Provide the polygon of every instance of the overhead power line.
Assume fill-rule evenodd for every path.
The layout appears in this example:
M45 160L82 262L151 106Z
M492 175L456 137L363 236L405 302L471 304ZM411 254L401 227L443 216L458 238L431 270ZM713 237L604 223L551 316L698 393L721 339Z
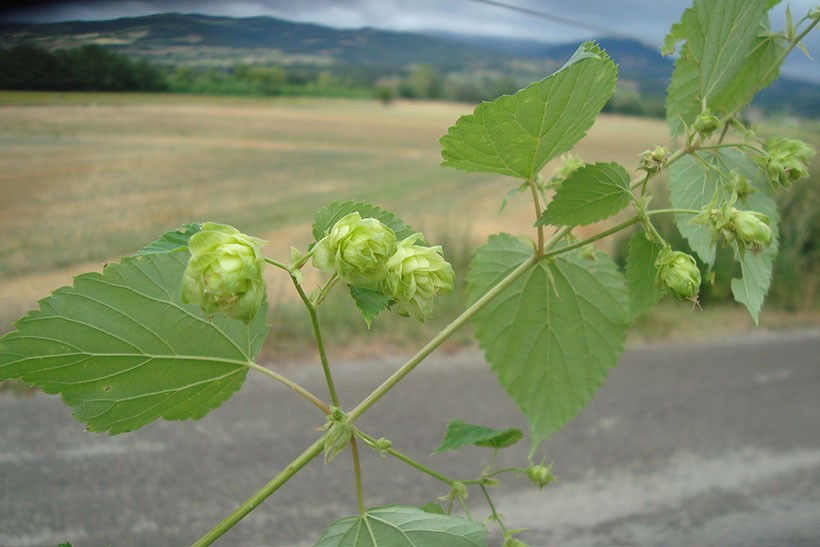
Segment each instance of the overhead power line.
M637 41L643 43L645 39L608 28L552 14L542 11L497 1L493 0L468 0L473 2L493 6L560 23L590 30L603 36L623 38Z

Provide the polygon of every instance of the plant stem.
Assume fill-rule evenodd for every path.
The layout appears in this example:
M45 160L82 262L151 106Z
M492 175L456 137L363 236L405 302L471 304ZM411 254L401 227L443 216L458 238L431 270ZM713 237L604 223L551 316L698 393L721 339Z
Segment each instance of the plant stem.
M618 232L628 227L641 221L641 216L635 216L609 229L590 237L556 249L545 252L543 256L548 257L554 256L581 247L599 240Z
M325 436L322 436L311 445L270 481L196 542L192 547L202 547L210 545L260 504L323 451Z
M308 311L311 323L315 336L320 358L332 403L336 407L340 406L339 401L332 376L324 344L316 308L305 293L301 285L296 278L292 276L291 278L298 293Z
M326 415L330 413L330 409L328 405L308 390L297 383L278 373L252 362L245 364L250 368L268 376L280 382L299 394L312 403L321 410Z
M265 262L283 270L290 272L290 268L286 265L280 262L270 258L266 257L264 257Z
M538 194L538 189L534 179L530 178L527 182L530 188L535 211L535 219L536 223L541 219L542 213L540 198ZM536 254L541 255L544 251L544 230L543 225L538 224L537 229L538 245Z
M507 529L501 517L497 512L492 501L490 496L485 486L481 483L480 487L482 491L490 509L492 513L492 520L498 523L503 532L506 533Z
M539 257L533 255L521 264L462 313L442 330L421 349L351 411L348 415L348 423L352 424L366 411L370 408L406 376L421 362L459 328L465 324L491 301L531 268L538 262Z
M360 515L364 515L366 511L365 509L363 491L361 467L357 440L355 436L351 436L350 441L351 450L354 468L354 472L356 485L358 507Z
M384 452L397 459L426 474L452 487L454 483L463 481L457 481L446 476L432 469L391 447L383 450ZM375 448L376 440L371 436L357 428L354 428L354 434L360 437L369 445Z

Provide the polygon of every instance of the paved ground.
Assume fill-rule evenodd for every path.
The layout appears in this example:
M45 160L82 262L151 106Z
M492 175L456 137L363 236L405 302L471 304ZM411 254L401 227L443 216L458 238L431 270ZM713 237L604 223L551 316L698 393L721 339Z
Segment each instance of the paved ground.
M523 537L532 545L581 546L604 545L803 546L820 544L820 329L775 335L763 332L704 344L665 344L629 349L589 408L542 447L560 480L540 493L522 480L511 480L496 490L495 501L512 526L530 529ZM165 546L190 544L260 486L310 442L323 418L295 395L255 374L241 392L198 423L157 423L132 434L114 437L86 434L58 399L43 395L24 397L0 396L0 547L52 545L70 539L75 546L130 545ZM469 476L483 467L484 450L467 450L468 463L448 455L429 458L449 419L456 417L500 428L523 423L477 352L435 357L411 375L403 389L387 396L359 423L374 435L395 439L396 447L455 476ZM329 466L317 461L219 541L219 545L311 546L328 522L357 511L345 454ZM411 472L402 464L367 453L364 458L367 504L422 503L445 493L438 483ZM343 401L352 406L399 364L399 357L385 362L336 365ZM283 371L320 393L322 383L315 366ZM527 455L525 445L500 463L523 464ZM475 494L476 516L487 515ZM501 545L494 535L490 545Z

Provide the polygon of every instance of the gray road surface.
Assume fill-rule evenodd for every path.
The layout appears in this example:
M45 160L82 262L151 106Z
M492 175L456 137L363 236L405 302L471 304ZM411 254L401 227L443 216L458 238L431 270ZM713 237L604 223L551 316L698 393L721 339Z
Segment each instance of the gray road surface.
M495 492L495 502L512 527L529 528L521 537L534 546L820 546L820 329L780 334L760 331L734 339L698 344L661 344L629 349L591 405L542 447L560 481L539 492L524 481L511 478ZM88 434L58 399L40 394L23 398L0 394L0 547L52 545L67 539L80 546L169 546L190 544L271 477L313 440L323 417L294 394L254 373L240 393L201 421L193 423L159 422L131 434L112 437ZM462 455L430 456L451 417L500 428L525 425L477 352L434 356L359 422L369 433L394 439L395 447L454 476L469 477L486 464L486 449L467 449ZM216 544L230 546L309 546L330 521L357 512L347 454L328 466L317 460ZM440 484L396 462L366 452L363 463L367 505L390 503L420 504L447 493ZM335 366L343 403L352 406L401 363L399 357L378 363L340 364ZM324 392L317 366L281 370L318 392ZM505 456L499 464L525 464L527 447L524 442ZM487 516L479 495L474 495L475 517ZM501 545L497 535L491 536L491 545Z

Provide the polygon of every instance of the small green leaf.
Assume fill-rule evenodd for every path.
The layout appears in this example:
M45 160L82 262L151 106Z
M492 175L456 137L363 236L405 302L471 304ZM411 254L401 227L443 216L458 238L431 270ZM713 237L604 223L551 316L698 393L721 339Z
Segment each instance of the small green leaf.
M74 409L74 417L87 424L90 431L107 431L114 434L135 430L161 417L170 420L198 419L217 407L241 387L250 364L260 350L267 331L265 304L249 324L221 316L206 319L195 305L183 305L180 298L182 274L189 256L187 252L142 255L107 266L102 274L90 273L77 277L73 286L59 289L16 324L17 330L0 339L0 380L18 378L49 393L61 395L64 402Z
M432 453L435 455L460 448L464 446L473 445L494 448L504 448L516 444L523 436L522 430L515 428L509 428L505 430L498 430L478 425L469 424L458 418L450 422L441 445Z
M531 432L533 453L542 441L569 421L591 399L622 352L627 330L627 295L624 279L613 262L598 251L592 260L579 252L573 251L539 263L513 283L473 318L478 340L491 367L527 419ZM473 302L533 254L531 246L508 235L491 236L489 242L477 251L467 276L469 299Z
M657 303L663 296L663 291L657 287L655 281L657 269L655 266L655 262L662 248L659 244L649 240L644 232L635 233L629 243L626 271L629 300L629 313L630 319L634 319Z
M373 319L381 312L388 308L392 301L392 298L370 289L358 287L350 285L349 287L350 293L357 307L362 314L369 329Z
M154 254L159 254L177 251L186 248L191 237L201 230L201 224L197 223L188 223L175 230L168 231L155 241L150 243L137 252L134 256L140 256Z
M338 220L353 212L358 212L362 218L375 218L392 229L398 241L417 233L394 214L370 203L347 201L345 202L333 202L320 209L315 218L312 229L313 236L317 241L324 237L327 231L331 229ZM419 244L425 244L422 240Z
M482 524L463 518L436 514L413 507L391 505L369 509L362 515L347 517L332 523L316 543L314 547L486 547L487 530Z
M441 139L443 164L460 170L497 173L529 180L536 176L550 159L570 150L586 133L595 121L598 113L614 92L617 68L607 54L592 42L583 43L566 64L554 74L512 95L506 95L478 106L472 114L461 117Z
M573 172L561 185L536 225L574 225L583 226L608 218L628 205L630 199L629 176L625 168L616 163L587 164Z

